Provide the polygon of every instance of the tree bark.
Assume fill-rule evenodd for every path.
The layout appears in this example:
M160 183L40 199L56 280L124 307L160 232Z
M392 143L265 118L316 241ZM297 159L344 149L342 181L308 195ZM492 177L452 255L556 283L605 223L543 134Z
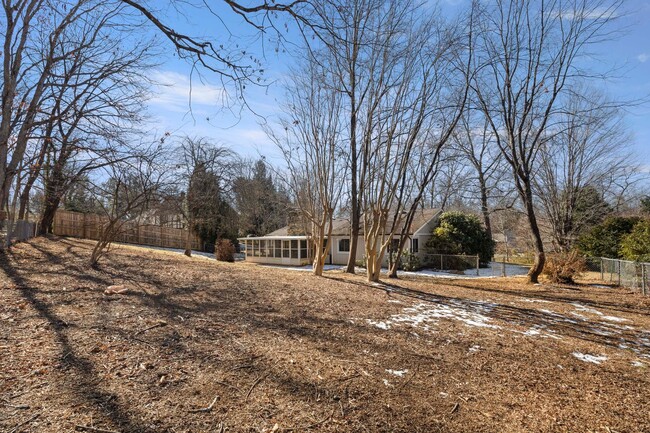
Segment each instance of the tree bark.
M532 192L529 185L526 185L526 191L525 204L527 217L533 239L535 246L535 259L533 265L528 273L528 283L537 284L539 281L539 277L544 269L545 261L545 254L543 242L541 234L534 210Z

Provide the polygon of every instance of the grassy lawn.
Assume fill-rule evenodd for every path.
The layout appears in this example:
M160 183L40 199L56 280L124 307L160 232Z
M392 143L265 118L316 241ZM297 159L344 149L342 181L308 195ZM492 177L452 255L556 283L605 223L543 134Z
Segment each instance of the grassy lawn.
M0 255L0 431L31 432L103 431L124 432L264 432L282 431L375 432L650 432L650 299L623 289L582 286L525 285L522 278L461 280L411 277L369 286L362 277L331 270L321 279L308 273L241 263L230 264L136 247L116 247L96 270L87 266L92 242L72 239L34 239ZM105 288L118 283L130 289L123 295L104 295Z

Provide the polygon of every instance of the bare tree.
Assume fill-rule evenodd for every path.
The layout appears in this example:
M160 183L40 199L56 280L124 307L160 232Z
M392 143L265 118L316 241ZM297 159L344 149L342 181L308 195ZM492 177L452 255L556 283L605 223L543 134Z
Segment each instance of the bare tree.
M112 243L122 232L125 224L138 219L148 208L164 185L167 174L157 162L159 152L155 151L144 155L137 155L131 158L103 167L104 175L99 177L92 185L91 190L105 218L98 240L91 253L90 264L96 267L101 258L109 251ZM100 182L105 175L109 180Z
M609 24L614 20L621 5L621 0L515 0L511 1L497 0L494 6L486 6L481 16L481 30L476 47L476 66L473 80L473 89L480 107L490 125L495 141L512 171L514 184L525 211L535 247L535 261L528 275L529 282L536 284L545 264L545 252L535 204L534 179L539 163L539 153L550 130L563 97L571 91L576 78L583 78L587 74L579 68L579 59L594 44L611 35Z
M131 142L137 142L138 126L143 119L143 106L147 93L146 71L151 67L151 45L149 40L133 46L125 46L111 24L112 15L102 11L91 15L97 19L82 22L67 29L65 36L57 47L56 53L61 59L53 69L47 81L47 92L42 104L47 109L43 116L43 148L39 157L44 186L44 206L39 225L39 233L44 234L50 232L55 213L63 196L72 185L91 171L120 160L132 153L129 149ZM21 210L29 198L29 189L33 184L38 171L33 171L22 194Z
M380 33L385 39L377 56L383 60L373 80L378 84L371 89L370 108L366 108L364 143L368 148L368 173L364 185L364 238L368 281L377 281L385 253L397 235L397 245L389 250L399 257L408 238L408 229L422 203L427 186L435 175L441 153L448 141L463 111L468 91L466 79L468 63L461 60L462 45L468 42L464 39L462 26L454 30L430 17L422 17L421 12L410 5L400 1L399 5L390 3L382 21ZM390 276L396 277L398 263L390 261Z
M321 65L311 56L300 71L293 73L292 84L288 90L288 102L285 110L287 117L280 124L285 133L281 135L269 130L270 135L281 151L288 169L287 187L304 221L308 224L313 260L313 271L315 275L322 276L326 258L329 253L334 214L339 206L346 174L346 164L347 156L342 145L342 126L343 112L342 95L331 85L337 77L332 75L329 69Z
M28 144L34 129L39 125L38 117L47 87L48 80L61 58L57 49L68 28L91 16L94 12L107 7L100 2L83 0L65 2L55 5L45 0L2 0L3 11L2 22L7 28L3 33L3 76L0 124L0 204L6 206L11 185L23 161ZM71 56L76 55L76 50L71 50L67 54Z
M468 107L465 112L456 131L454 131L451 151L461 158L462 162L466 165L465 169L458 167L453 167L451 171L457 175L451 184L460 185L466 190L460 193L472 204L478 196L478 202L485 227L490 237L492 237L491 215L493 211L492 204L495 200L503 202L503 198L509 195L507 189L510 185L505 180L507 172L504 168L504 159L494 139L491 127L480 111Z
M606 203L606 198L616 197L628 186L630 170L636 167L633 154L629 148L631 137L625 130L621 109L598 92L585 90L568 99L556 125L558 131L550 135L540 150L540 173L535 178L535 191L543 208L556 247L562 251L568 251L578 236L584 229L601 222L605 215L614 209Z

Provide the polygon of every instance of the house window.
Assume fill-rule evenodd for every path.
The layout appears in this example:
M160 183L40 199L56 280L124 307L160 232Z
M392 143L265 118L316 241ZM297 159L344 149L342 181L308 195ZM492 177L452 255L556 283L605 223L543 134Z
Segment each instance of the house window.
M346 239L348 238L344 239L340 239L338 243L338 251L341 252L349 252L350 250L350 239Z
M412 249L411 247L412 253L418 253L419 251L419 239L415 238L413 239L412 240Z
M300 243L300 258L302 259L306 259L308 258L307 241L305 240L301 240Z
M288 241L283 241L282 253L282 257L285 258L289 258L290 256L290 241L286 240Z

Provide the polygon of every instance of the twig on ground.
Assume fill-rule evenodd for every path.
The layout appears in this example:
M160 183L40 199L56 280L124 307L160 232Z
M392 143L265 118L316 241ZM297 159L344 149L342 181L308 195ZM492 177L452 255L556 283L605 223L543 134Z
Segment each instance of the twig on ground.
M167 322L161 320L155 324L137 332L132 336L136 336L141 334L152 329L158 328L159 327L163 327L167 325Z
M450 412L450 414L452 414L457 411L460 405L459 403L455 403L455 404Z
M4 406L10 407L16 409L30 409L30 406L28 405L14 405L9 402L9 400L3 398L1 399L2 401Z
M96 433L120 433L116 431L104 429L87 426L79 425L75 425L75 430L78 431L84 431Z
M196 409L189 410L190 413L197 413L206 412L210 412L219 398L219 395L215 395L215 396L210 405L204 408Z
M40 416L40 413L37 413L25 421L22 422L15 426L9 433L14 433L19 430L18 429L34 420L35 419Z
M260 376L258 379L257 378L250 388L247 393L245 399L247 401L253 390L260 382L268 376L268 374Z
M415 369L409 378L408 380L407 380L398 387L398 390L401 390L412 381L417 374L418 372L418 368L417 365Z
M221 385L225 386L234 390L238 392L240 392L240 389L235 386L232 385L225 382L215 380L214 382Z
M307 426L301 427L296 427L280 428L280 430L286 431L307 430L321 425L330 420L334 414L336 410L335 408L330 414L330 415L323 419Z

